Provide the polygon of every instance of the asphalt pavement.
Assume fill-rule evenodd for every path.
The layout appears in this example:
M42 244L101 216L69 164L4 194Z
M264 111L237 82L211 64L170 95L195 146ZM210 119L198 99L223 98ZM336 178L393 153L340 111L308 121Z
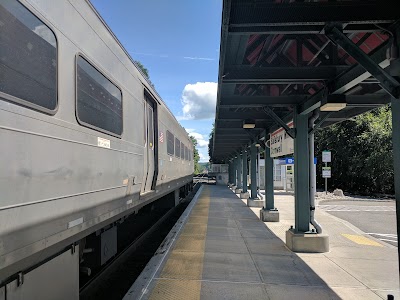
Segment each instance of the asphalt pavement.
M396 229L396 216L395 201L390 200L386 201L362 200L355 201L339 200L320 200L317 208L325 211L352 224L371 236L391 245L398 246L398 239Z

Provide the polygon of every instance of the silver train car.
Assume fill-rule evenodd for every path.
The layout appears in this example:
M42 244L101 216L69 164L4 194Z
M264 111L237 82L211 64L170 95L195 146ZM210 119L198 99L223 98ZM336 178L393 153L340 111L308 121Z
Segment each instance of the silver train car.
M2 154L0 158L0 300L13 294L22 295L31 289L38 290L44 281L61 275L68 282L58 286L52 280L45 283L48 290L54 289L58 296L41 294L38 299L60 299L64 287L67 292L77 279L73 276L79 268L79 250L85 237L99 230L104 236L101 241L112 255L116 237L113 230L106 230L128 215L136 212L142 207L168 194L190 189L193 178L193 145L185 130L180 125L131 58L88 0L0 0L0 135ZM66 299L72 299L72 295L65 295Z

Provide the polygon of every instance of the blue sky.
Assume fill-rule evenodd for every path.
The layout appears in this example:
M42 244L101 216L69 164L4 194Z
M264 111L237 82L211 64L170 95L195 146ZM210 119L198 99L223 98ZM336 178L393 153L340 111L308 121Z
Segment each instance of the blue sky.
M208 138L215 116L215 103L216 99L220 37L222 1L214 0L191 1L179 0L129 0L92 0L93 4L118 38L133 58L140 61L149 71L150 79L154 84L157 91L186 130L198 139L198 149L202 161L208 161Z

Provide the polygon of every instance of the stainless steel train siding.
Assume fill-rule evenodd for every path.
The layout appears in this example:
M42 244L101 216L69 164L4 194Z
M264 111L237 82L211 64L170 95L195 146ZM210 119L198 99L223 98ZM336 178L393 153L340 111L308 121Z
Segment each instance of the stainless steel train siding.
M89 2L81 0L1 0L0 5L0 134L2 152L0 163L0 285L6 279L51 257L66 247L91 233L157 199L191 182L193 170L193 147L187 133L179 124L152 87L138 70L119 42L102 20ZM167 131L181 142L179 155L167 154ZM100 80L93 82L96 75Z

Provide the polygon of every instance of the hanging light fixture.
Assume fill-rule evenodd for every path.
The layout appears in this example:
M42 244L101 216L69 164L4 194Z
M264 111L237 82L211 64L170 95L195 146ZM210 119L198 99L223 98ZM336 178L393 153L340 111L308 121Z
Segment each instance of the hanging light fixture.
M330 94L332 95L328 95L322 99L321 104L320 111L339 111L345 108L346 106L346 100L345 95L334 95Z
M255 121L250 119L247 119L243 121L243 128L246 129L251 129L255 128Z

